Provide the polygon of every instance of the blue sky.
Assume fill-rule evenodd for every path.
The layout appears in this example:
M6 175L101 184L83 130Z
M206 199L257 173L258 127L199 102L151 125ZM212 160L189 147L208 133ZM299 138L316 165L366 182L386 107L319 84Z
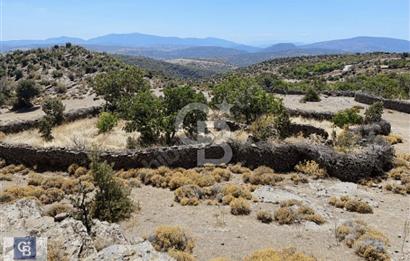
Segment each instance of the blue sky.
M193 37L203 37L212 36L249 44L261 44L287 41L307 43L317 41L352 37L361 35L372 36L382 36L406 39L410 39L410 13L409 0L243 0L69 0L0 0L2 5L1 24L1 36L3 40L20 39L40 39L65 35L74 37L89 38L110 33L125 33L136 32L168 36Z

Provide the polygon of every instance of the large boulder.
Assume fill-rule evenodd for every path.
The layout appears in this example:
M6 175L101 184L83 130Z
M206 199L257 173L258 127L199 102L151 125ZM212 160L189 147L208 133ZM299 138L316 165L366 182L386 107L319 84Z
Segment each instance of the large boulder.
M119 225L114 223L109 223L105 221L101 221L94 219L91 233L94 243L94 245L98 251L108 246L116 244L116 245L123 244L128 244L127 240L124 236L121 230Z

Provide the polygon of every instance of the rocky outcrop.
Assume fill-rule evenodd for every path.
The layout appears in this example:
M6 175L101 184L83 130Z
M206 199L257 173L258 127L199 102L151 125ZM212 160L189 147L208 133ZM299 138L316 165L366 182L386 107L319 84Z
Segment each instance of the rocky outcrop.
M327 139L329 135L328 134L324 129L310 125L302 124L290 124L289 129L290 135L297 135L300 133L304 134L303 135L303 137L308 137L313 134L323 137L325 139Z
M361 125L357 127L351 129L351 131L360 135L363 137L365 137L373 135L389 135L391 131L391 124L385 120L381 120L381 121L369 124Z
M174 261L175 259L171 258L168 254L164 253L157 252L153 247L150 242L146 241L133 245L112 245L102 250L101 251L86 258L85 261L122 261L127 260L150 261Z
M75 261L78 260L125 260L162 260L166 261L170 260L174 260L165 253L157 252L148 241L141 240L132 244L124 237L118 224L112 224L93 219L92 235L89 235L85 227L81 222L70 217L66 218L60 222L55 222L52 217L42 216L43 209L37 200L30 198L23 198L12 203L0 205L0 233L2 237L25 236L29 236L44 237L48 238L48 255L53 256L55 260L66 259Z

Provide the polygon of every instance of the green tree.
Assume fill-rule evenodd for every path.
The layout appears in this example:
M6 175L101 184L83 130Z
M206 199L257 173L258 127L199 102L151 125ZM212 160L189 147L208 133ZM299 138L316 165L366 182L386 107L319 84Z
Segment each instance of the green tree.
M164 90L164 98L162 102L163 112L164 116L162 122L162 126L165 133L165 138L167 145L172 143L176 133L176 128L175 123L177 115L180 111L182 109L189 104L193 103L197 103L206 104L207 102L205 97L202 93L198 93L189 86L182 86L178 87L169 87ZM205 121L207 118L207 113L199 110L194 110L189 112L184 118L182 128L186 131L191 135L197 133L197 121Z
M148 90L139 93L135 96L128 99L123 99L120 110L121 112L121 117L127 121L125 128L125 130L129 132L138 131L142 134L140 138L143 144L152 144L158 141L161 131L162 112L160 99L151 93L152 92Z
M304 96L304 97L299 101L303 103L310 102L319 102L321 100L319 95L313 88L309 88Z
M108 73L104 74L100 74L96 76L92 84L97 94L103 96L110 110L114 110L119 107L119 103L124 97L129 98L136 95L138 92L142 92L148 90L149 86L144 77L144 72L138 68L132 67L122 70L115 71Z
M114 179L114 172L111 165L106 162L100 162L98 156L95 152L91 157L90 169L92 173L95 187L97 188L94 201L93 217L104 221L113 222L117 222L125 218L129 217L134 207L132 202L129 197L129 191L125 191L121 185Z
M49 98L43 103L42 108L43 111L46 115L40 120L39 125L39 133L40 131L42 137L47 141L49 141L53 139L52 132L52 128L56 126L57 125L62 123L64 119L64 113L65 107L61 101L62 100L60 100L56 98Z
M25 108L29 108L33 106L31 102L32 99L40 94L40 90L39 89L36 85L34 81L30 80L23 80L21 81L20 81L16 89L16 98L17 98L16 102L13 107L14 109Z
M224 100L233 106L231 109L235 119L240 121L244 121L249 124L250 123L263 114L272 113L274 114L279 112L283 109L283 105L281 99L277 98L271 94L267 93L257 82L255 79L249 78L231 77L220 84L213 88L213 92L214 96L211 101L213 105L221 104Z

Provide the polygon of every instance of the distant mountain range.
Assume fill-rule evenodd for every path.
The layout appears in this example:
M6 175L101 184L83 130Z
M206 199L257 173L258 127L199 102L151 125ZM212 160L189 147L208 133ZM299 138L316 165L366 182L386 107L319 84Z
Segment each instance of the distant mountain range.
M216 60L238 66L245 66L273 58L291 56L314 55L348 53L381 52L410 52L410 41L392 38L372 37L358 37L347 39L334 40L302 45L296 45L292 43L281 43L273 45L267 48L261 48L245 45L222 39L216 38L190 38L166 37L136 33L130 34L110 34L86 40L78 38L66 37L51 38L44 40L20 40L4 41L0 42L2 52L11 51L17 49L25 49L39 47L45 47L57 44L63 44L67 42L83 46L89 49L93 50L125 55L142 56L151 58L164 60L179 59L207 59Z

